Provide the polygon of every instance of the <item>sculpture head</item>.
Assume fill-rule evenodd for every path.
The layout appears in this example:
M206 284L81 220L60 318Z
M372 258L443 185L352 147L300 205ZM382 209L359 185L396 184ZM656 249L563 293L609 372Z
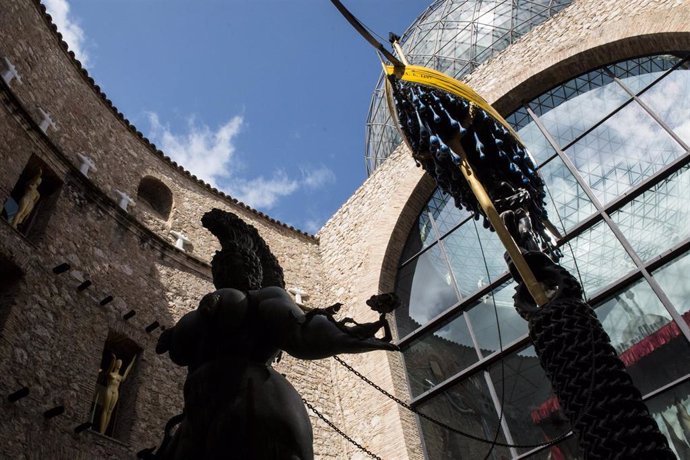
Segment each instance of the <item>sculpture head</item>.
M266 243L253 226L247 224L235 214L217 209L213 209L205 214L202 219L202 224L218 238L221 244L221 250L216 252L212 261L212 271L214 284L217 289L226 288L235 288L243 291L259 289L270 286L278 286L284 289L283 271Z
M122 363L123 363L121 359L117 359L115 362L113 369L113 372L117 373L121 369Z

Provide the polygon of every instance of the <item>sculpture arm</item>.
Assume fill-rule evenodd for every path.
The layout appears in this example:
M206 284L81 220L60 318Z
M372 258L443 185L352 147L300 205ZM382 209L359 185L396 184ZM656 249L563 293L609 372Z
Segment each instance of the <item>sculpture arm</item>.
M124 382L127 378L136 360L136 354L132 359L125 371L123 375L123 377L122 381Z
M360 338L348 333L325 315L315 315L307 319L302 311L285 291L279 288L266 288L257 292L259 313L270 334L277 341L276 345L293 356L302 359L321 359L343 353L360 353L377 350L399 350L396 345L372 337L366 338Z

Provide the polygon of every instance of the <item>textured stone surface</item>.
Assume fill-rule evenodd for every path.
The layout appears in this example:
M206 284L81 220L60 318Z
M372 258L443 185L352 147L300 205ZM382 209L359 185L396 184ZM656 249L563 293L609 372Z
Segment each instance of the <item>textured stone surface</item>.
M235 212L258 229L283 265L288 286L299 286L311 295L309 304L322 301L318 241L219 195L161 157L123 122L98 94L60 44L39 7L32 1L3 0L0 18L0 55L9 57L26 78L1 89L0 125L2 173L0 177L0 195L3 203L32 155L41 159L63 184L42 234L26 238L0 219L0 254L3 265L12 262L25 273L10 306L3 302L0 329L0 372L8 377L0 380L0 395L5 395L24 385L31 387L30 396L13 405L3 404L9 415L0 422L1 455L8 458L129 458L141 448L157 445L167 418L180 411L184 371L153 351L160 329L148 334L143 329L156 320L168 326L196 305L201 297L212 289L208 263L219 243L198 222L203 213L215 206ZM72 429L88 419L103 346L109 331L120 332L144 350L127 384L137 389L131 409L119 423L129 425L119 442L90 433L74 435ZM325 362L301 363L286 359L277 366L313 404L332 419L336 406L330 368ZM139 180L148 174L159 179L173 191L173 211L165 223L145 205L133 207L129 215L116 207L115 187L136 199ZM340 438L314 418L316 451L320 458L337 458ZM38 106L51 113L58 127L44 135L37 130ZM185 254L172 246L171 229L184 232L192 241L192 254ZM77 172L80 152L91 156L98 165L87 181ZM49 422L42 422L42 411L59 404L65 405L65 414ZM50 269L63 262L69 262L73 271L55 276ZM80 294L75 287L88 278L94 284ZM115 300L103 308L98 301L111 294ZM131 309L138 313L127 322L121 316Z
M318 240L281 224L211 190L166 159L136 133L94 87L62 47L35 1L0 0L0 55L11 59L23 79L0 87L0 199L7 197L32 154L42 159L63 183L43 233L26 238L0 219L0 265L15 264L24 274L17 288L0 298L0 373L0 396L28 384L32 394L15 404L1 403L4 416L0 424L0 456L8 458L131 458L135 451L158 443L165 420L180 410L184 372L153 352L159 330L147 335L143 328L156 319L166 326L197 305L199 298L211 289L208 262L218 244L198 222L203 212L215 206L235 212L258 229L284 267L288 287L300 287L311 295L307 306L324 306L339 301L346 305L341 315L369 321L377 318L364 303L371 294L393 290L399 257L409 230L433 188L402 147L366 181L318 233ZM482 95L505 111L582 71L620 59L661 51L690 49L690 4L680 1L577 0L567 9L526 36L467 78ZM416 419L330 359L305 363L286 357L276 366L315 407L368 449L385 459L423 458ZM109 331L116 331L131 339L144 350L130 384L137 389L126 422L129 426L119 442L93 433L73 434L73 428L87 419L103 345ZM343 358L376 383L405 400L409 397L401 355L378 352ZM165 221L142 204L127 214L116 207L114 187L136 198L139 181L147 174L158 179L173 191L173 210ZM315 448L318 458L346 459L366 457L314 416ZM94 158L98 169L86 180L78 174L79 152ZM37 130L39 106L51 114L58 127L44 135ZM174 249L169 230L181 231L191 239L191 254ZM66 406L65 415L44 422L42 411L59 404ZM73 271L56 276L50 269L63 262L70 262ZM81 294L75 287L86 278L94 284ZM97 302L108 294L116 299L103 308ZM138 313L127 322L121 316L132 308Z

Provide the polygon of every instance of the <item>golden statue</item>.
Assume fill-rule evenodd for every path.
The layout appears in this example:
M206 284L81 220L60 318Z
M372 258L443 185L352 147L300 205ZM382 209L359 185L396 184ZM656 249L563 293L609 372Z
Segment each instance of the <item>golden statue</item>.
M33 210L40 198L40 193L38 192L38 188L42 181L42 170L39 169L38 174L30 181L26 187L24 194L20 199L18 205L18 210L11 220L10 223L13 228L17 229L19 225L23 223Z
M98 431L104 434L109 424L112 413L119 398L119 388L121 383L125 381L134 364L136 357L134 357L123 374L119 374L123 361L111 353L112 359L106 375L106 385L101 391L100 399L102 403L102 410L101 412Z

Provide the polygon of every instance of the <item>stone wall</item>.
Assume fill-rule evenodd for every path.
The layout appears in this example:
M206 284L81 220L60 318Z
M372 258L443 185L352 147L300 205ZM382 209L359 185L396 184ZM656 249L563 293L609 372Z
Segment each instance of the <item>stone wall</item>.
M324 284L329 301L344 303L342 315L373 322L378 316L364 302L373 294L392 291L394 285L380 286L380 278L384 265L384 257L389 246L403 247L406 235L404 230L398 238L391 240L400 219L402 211L423 174L415 165L408 151L401 147L364 183L318 233L324 270ZM338 395L343 414L342 429L375 454L386 459L423 458L414 417L338 364L332 363L334 379L343 390ZM381 387L405 400L409 398L400 354L380 351L363 355L343 356L344 360ZM367 458L349 444L345 458Z
M137 450L158 444L166 419L180 411L184 371L153 352L160 328L148 334L143 329L155 320L167 327L198 304L199 298L213 289L208 262L219 244L199 223L203 213L214 207L232 211L257 228L283 266L288 287L300 287L311 295L308 304L322 305L320 256L317 240L247 207L202 183L162 155L123 118L67 52L39 4L33 1L1 0L0 57L8 57L22 77L8 86L0 81L0 160L4 166L0 175L0 201L4 203L31 158L39 159L61 185L51 210L40 210L47 223L39 234L23 235L0 218L0 265L18 267L24 274L18 286L0 304L0 372L7 377L0 382L0 395L6 395L25 385L31 387L31 395L14 404L2 404L9 415L0 424L1 456L13 458L131 458ZM105 340L112 331L130 338L142 351L129 384L137 389L121 422L129 425L119 441L90 432L75 435L71 430L88 419ZM305 363L285 358L277 367L328 418L337 418L336 403L328 362ZM114 189L122 190L136 199L139 182L144 176L155 176L173 192L173 210L165 222L145 205L131 207L129 213L118 208ZM316 454L321 458L337 458L341 439L314 416ZM186 252L174 248L170 229L183 232L191 239L193 250ZM78 172L80 152L94 158L97 169L86 178ZM58 128L41 133L39 107L50 113ZM65 414L50 421L43 421L42 411L57 405L65 406ZM72 270L59 275L53 274L52 267L67 261ZM89 279L93 284L81 293L75 287ZM103 307L98 302L110 295L115 299ZM133 309L137 313L127 321L122 315Z
M0 0L0 57L9 57L23 78L8 87L0 82L0 162L0 199L7 198L31 156L39 157L63 184L41 234L25 237L0 218L0 274L10 265L24 272L20 282L9 291L0 293L0 365L0 396L27 385L32 394L14 404L2 402L5 417L0 422L1 455L10 458L129 458L139 449L157 444L165 420L180 410L183 371L152 351L160 329L147 334L143 328L155 320L166 326L197 305L199 297L211 290L208 261L219 245L200 225L201 214L214 206L235 212L258 229L284 267L288 287L301 287L311 295L309 305L324 306L339 301L346 305L342 314L366 321L377 318L364 303L373 293L393 291L400 253L412 224L434 187L402 147L368 179L318 233L319 240L288 227L208 187L169 160L131 126L66 51L36 1ZM643 54L690 48L690 5L681 1L579 0L476 70L467 80L504 113L567 78L598 65ZM363 445L384 459L423 459L417 420L331 359L303 363L288 357L276 366L316 408ZM143 350L130 382L137 387L127 419L130 427L119 441L88 432L77 435L71 431L89 415L103 343L110 330L128 337ZM396 353L379 352L343 358L380 386L406 400L409 396L402 357ZM126 213L117 207L114 188L136 197L139 180L149 175L162 181L173 193L173 208L169 219L160 219L143 204ZM320 420L312 416L318 458L365 458L364 454L338 436ZM188 254L173 247L169 230L181 231L191 238L193 250ZM79 152L94 158L98 169L85 178L77 172ZM38 130L39 106L50 113L58 126L45 135ZM43 410L64 404L66 414L48 421L43 419ZM56 276L51 268L66 261L73 267L70 271ZM75 288L87 278L94 284L81 293ZM111 294L115 300L102 307L98 302ZM127 321L121 316L132 309L138 313Z

